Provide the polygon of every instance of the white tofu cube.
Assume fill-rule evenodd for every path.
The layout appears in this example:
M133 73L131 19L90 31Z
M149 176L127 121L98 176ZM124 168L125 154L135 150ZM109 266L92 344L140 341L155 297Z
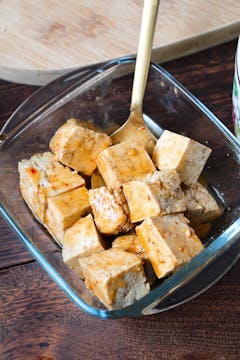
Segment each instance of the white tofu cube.
M103 240L96 228L91 213L85 217L81 218L75 222L72 226L65 231L62 251L63 261L70 267L77 272L80 277L83 277L79 264L79 258L89 256L95 253L105 250L105 245Z
M158 140L153 153L153 160L158 169L175 169L179 174L182 182L183 182L187 185L191 185L196 183L211 152L211 149L187 137L165 130L161 136Z
M186 210L186 203L184 195L181 188L181 182L178 173L174 170L162 170L146 176L139 180L133 180L123 185L124 196L126 197L130 212L131 222L133 223L141 221L149 217L155 216L159 214L165 214L183 212Z
M162 217L154 217L144 220L142 224L136 227L137 234L149 258L155 272L158 278L161 278L173 271L180 265L188 261L199 253L204 248L200 240L196 235L193 229L188 226L188 221L184 216L176 215L166 215Z
M184 192L187 202L187 208L186 217L190 220L193 225L202 223L211 222L221 215L222 211L220 207L215 200L208 191L201 183L197 182L196 184L191 186L184 190Z
M85 180L75 172L65 167L55 160L53 154L49 152L45 152L45 153L33 155L30 159L20 161L18 165L18 169L20 177L20 190L26 202L36 218L43 223L46 210L47 198L60 194L72 189L83 186L85 184Z
M47 203L47 208L44 223L49 231L56 240L61 244L63 243L64 231L71 226L82 216L89 212L91 208L90 206L89 199L88 191L85 187L81 187L76 189L68 191L64 193L48 198Z
M154 172L156 170L152 161L146 150L142 147L136 145L136 144L127 141L110 147L101 152L98 157L97 162L98 168L106 184L109 189L117 188L129 181L150 173Z
M105 187L99 187L101 188L93 189L89 190L89 199L93 214L96 225L100 232L107 235L116 234L127 231L131 228L131 224L129 218L129 210L127 205L126 200L121 190L116 189L112 191L109 190Z
M62 126L57 130L50 142L50 148L53 152L57 160L73 169L78 171L85 175L90 176L97 167L96 160L99 153L106 148L111 145L112 141L110 137L103 133L94 131L84 127L75 119L70 119Z
M150 289L145 277L141 261L137 255L126 252L116 248L112 248L103 252L79 259L80 266L84 276L86 285L99 299L108 309L120 309L130 305L144 296L149 293Z

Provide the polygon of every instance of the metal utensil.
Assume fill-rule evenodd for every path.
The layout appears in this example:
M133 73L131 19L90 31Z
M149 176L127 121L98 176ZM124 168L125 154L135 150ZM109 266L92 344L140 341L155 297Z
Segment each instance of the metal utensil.
M131 102L130 111L130 115L124 124L116 131L112 135L113 142L116 144L125 140L130 140L137 141L143 145L150 154L152 152L156 139L147 127L144 121L142 110L142 106L145 90L149 67L152 49L153 40L159 4L159 0L145 0L143 9L140 33L134 77Z

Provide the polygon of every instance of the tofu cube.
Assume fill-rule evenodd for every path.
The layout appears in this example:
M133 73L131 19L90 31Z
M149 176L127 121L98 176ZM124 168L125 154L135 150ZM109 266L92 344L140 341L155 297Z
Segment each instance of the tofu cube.
M137 235L135 234L131 234L127 235L123 235L118 237L114 240L112 244L112 248L117 248L122 250L125 251L136 254L142 261L144 271L146 278L150 285L156 280L156 276L153 269L149 259Z
M110 147L101 152L98 157L97 162L98 168L109 190L110 189L117 188L127 182L152 172L156 170L152 161L146 150L142 147L135 144L127 141Z
M100 152L112 144L112 141L110 137L103 133L94 131L83 126L75 119L70 119L62 126L57 130L50 142L50 148L53 152L57 160L75 170L80 172L85 175L90 176L97 167L96 162L97 157Z
M93 189L105 186L105 183L101 175L97 169L96 169L91 176L91 189Z
M75 222L72 226L65 231L62 251L63 261L70 267L77 272L80 277L83 277L78 260L82 257L86 257L91 255L105 250L105 245L103 240L96 228L93 218L91 214L90 214L85 217L81 218Z
M89 190L89 199L93 214L96 225L100 232L107 235L116 234L127 231L132 227L129 218L129 210L127 205L126 200L121 190L116 189L112 191L109 190L105 187L99 187L101 188L93 189Z
M71 226L82 216L89 212L91 208L90 206L89 199L88 191L85 187L81 187L76 189L68 191L64 193L48 198L47 203L47 207L46 214L44 222L47 228L54 238L61 244L63 243L63 239L65 230Z
M153 160L158 169L175 169L179 174L182 182L183 182L187 185L192 185L196 183L211 152L211 149L187 137L165 130L161 136L158 140L153 153Z
M137 234L149 258L155 272L158 278L161 278L173 271L180 265L188 261L199 253L204 248L200 240L196 235L193 229L188 226L188 220L182 215L169 215L154 217L144 220L142 224L136 227Z
M128 234L130 235L125 235L119 236L114 240L112 244L112 248L117 248L122 250L125 251L136 254L137 255L143 260L148 258L142 245L139 239L136 234Z
M160 170L146 176L140 180L133 180L123 185L124 196L126 197L130 212L131 222L133 223L141 221L149 217L155 216L159 214L165 214L183 212L186 210L186 201L181 188L181 182L178 173L174 170Z
M19 162L18 167L20 178L20 190L26 202L36 218L43 223L45 215L47 202L48 198L82 186L85 184L85 180L75 172L65 167L57 161L55 159L52 153L46 151L45 153L33 155L30 159L25 159Z
M87 288L91 290L107 308L115 310L116 309L120 309L130 305L144 296L149 293L150 289L145 277L141 261L137 255L126 252L116 248L112 248L103 252L79 259L80 266L84 276Z
M184 190L185 197L187 201L187 208L186 217L190 220L193 225L198 224L204 223L211 222L217 218L222 215L222 210L215 200L208 191L201 183L197 182L196 184L191 186Z

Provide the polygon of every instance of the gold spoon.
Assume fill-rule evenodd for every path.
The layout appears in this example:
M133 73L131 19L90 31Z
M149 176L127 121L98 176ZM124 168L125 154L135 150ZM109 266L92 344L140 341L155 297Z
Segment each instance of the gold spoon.
M148 73L152 49L153 40L159 4L159 0L145 0L144 3L142 17L137 56L133 83L131 103L129 116L125 123L116 131L112 135L113 143L116 144L125 140L130 140L142 144L151 155L156 139L147 127L144 121L142 111L142 106Z

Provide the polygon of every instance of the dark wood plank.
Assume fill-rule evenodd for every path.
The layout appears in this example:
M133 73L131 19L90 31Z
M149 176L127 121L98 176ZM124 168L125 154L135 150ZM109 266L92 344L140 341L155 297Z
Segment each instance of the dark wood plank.
M14 235L12 231L9 227L7 223L0 217L0 269L6 268L15 265L28 262L33 260L33 258L22 242Z
M16 360L47 359L69 360L92 359L97 360L110 359L147 360L151 359L172 360L239 360L239 335L240 287L239 281L240 262L236 265L220 282L196 299L183 306L161 314L137 319L123 319L116 321L110 320L106 321L90 317L81 312L76 306L72 304L59 288L55 285L36 262L0 272L1 305L0 336L2 343L0 358L5 360L12 359Z
M164 64L163 67L171 73L181 83L209 108L231 131L233 131L232 112L232 89L234 69L235 53L237 45L237 41L232 41L232 42L216 47L208 49L208 50Z

